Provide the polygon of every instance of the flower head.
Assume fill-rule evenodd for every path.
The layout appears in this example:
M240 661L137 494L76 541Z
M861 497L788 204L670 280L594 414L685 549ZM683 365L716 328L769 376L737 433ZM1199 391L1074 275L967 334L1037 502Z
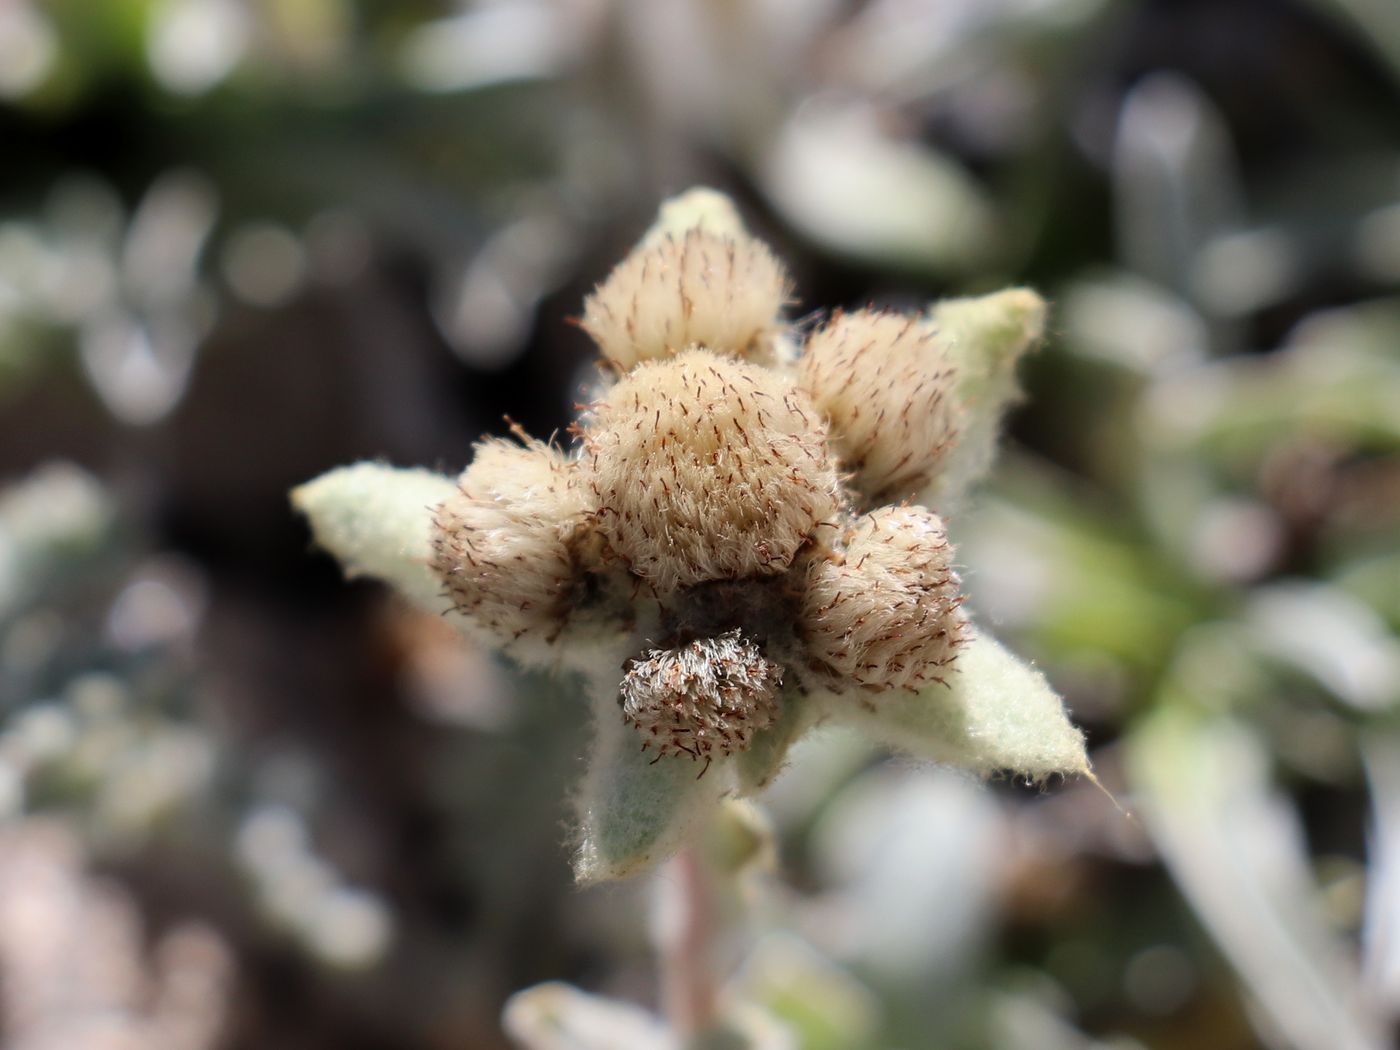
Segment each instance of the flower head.
M913 316L869 310L836 315L801 346L782 315L789 284L772 252L745 232L727 198L700 189L664 205L659 222L586 302L584 324L612 366L610 383L580 419L572 451L535 441L486 440L458 480L367 463L329 473L293 493L321 542L352 571L382 576L521 662L581 674L596 721L589 770L577 799L580 830L576 869L582 880L630 875L679 847L693 821L725 794L753 792L772 781L801 732L821 722L860 724L884 743L988 774L1007 769L1035 777L1088 770L1082 740L1042 678L972 626L964 607L952 548L941 516L991 457L998 417L1015 393L1014 361L1040 338L1044 303L1025 289L945 303Z
M689 348L667 359L645 362L618 381L585 419L582 470L594 498L597 530L612 551L662 595L706 581L766 576L786 571L823 522L835 517L842 498L835 464L826 451L824 423L814 407L789 379L765 368L723 357L706 349Z

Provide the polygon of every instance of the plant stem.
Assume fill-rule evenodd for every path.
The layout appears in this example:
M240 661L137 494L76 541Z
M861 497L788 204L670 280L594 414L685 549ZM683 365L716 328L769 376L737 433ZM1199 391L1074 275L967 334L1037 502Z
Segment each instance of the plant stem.
M707 1028L716 1013L718 991L714 968L714 936L717 919L712 873L699 849L692 845L682 850L667 866L669 876L663 889L666 894L658 939L660 959L661 992L665 1013L674 1031L683 1036L691 1036Z

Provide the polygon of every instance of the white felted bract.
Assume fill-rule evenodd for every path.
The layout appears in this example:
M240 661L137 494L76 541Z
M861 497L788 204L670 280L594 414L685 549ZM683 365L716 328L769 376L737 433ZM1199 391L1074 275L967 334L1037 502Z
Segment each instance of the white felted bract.
M744 234L720 234L699 226L636 248L585 301L582 324L608 359L624 371L643 361L663 357L692 345L701 345L717 353L770 360L773 340L790 287L782 266L764 244Z
M1038 294L1026 288L1014 288L982 297L947 300L937 303L929 316L942 342L946 345L956 373L956 396L961 412L961 429L956 442L944 457L938 471L918 499L945 510L988 470L995 455L996 443L1005 411L1017 398L1016 366L1021 357L1040 343L1045 330L1046 303Z
M986 635L974 634L962 645L943 685L935 683L914 693L898 690L857 701L847 694L827 698L826 707L833 720L856 726L890 748L970 770L986 777L1003 771L1040 779L1056 774L1087 774L1090 768L1082 734L1072 726L1058 696L1041 674Z
M640 736L619 717L616 679L598 675L593 676L594 733L588 753L589 767L575 801L581 836L573 863L577 881L587 883L630 876L673 854L731 787L730 759L718 759L702 775L688 755L672 755L656 759L655 753L642 750Z
M370 576L392 584L417 604L434 611L444 611L452 605L443 595L442 582L431 569L433 509L456 491L452 479L427 470L394 468L380 463L366 462L333 470L293 490L292 503L309 521L316 543L338 559L348 576Z
M709 762L714 755L728 755L747 750L755 733L771 725L777 713L777 693L782 681L782 668L766 659L755 644L735 629L716 637L698 639L673 649L651 650L632 663L623 677L620 690L623 718L638 731L643 748L661 756L682 753Z
M651 247L667 239L681 238L690 230L699 230L721 237L739 238L748 236L742 219L734 203L727 195L708 187L694 187L662 202L655 220L640 240L638 247Z
M690 350L670 360L645 363L619 381L585 424L586 465L598 510L597 528L617 554L661 594L701 581L776 574L786 570L800 547L837 511L839 487L834 466L826 456L822 421L805 397L777 373L700 350Z
M432 564L456 609L503 646L521 640L530 651L558 636L570 616L572 598L580 573L572 548L586 522L585 488L576 482L576 465L555 448L536 441L523 446L499 439L480 443L472 463L459 479L457 489L442 502L435 515Z
M800 385L830 422L832 443L844 469L853 473L852 483L872 504L907 498L929 483L958 436L960 408L954 393L955 370L943 341L924 317L866 310L839 315L811 336L799 364Z
M960 608L959 582L951 566L952 549L939 516L921 507L885 507L857 518L844 542L831 559L814 558L809 566L801 627L810 655L837 675L837 687L858 686L871 691L913 687L944 678L962 640L965 624Z

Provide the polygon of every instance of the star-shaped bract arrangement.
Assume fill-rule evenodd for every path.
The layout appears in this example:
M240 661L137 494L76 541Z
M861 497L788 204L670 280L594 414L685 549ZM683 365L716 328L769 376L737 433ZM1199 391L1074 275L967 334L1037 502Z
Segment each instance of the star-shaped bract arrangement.
M774 779L794 741L817 723L853 724L890 747L989 775L1007 771L1034 778L1089 771L1083 743L1044 678L973 627L963 603L952 551L941 516L991 460L1000 414L1015 395L1015 360L1040 339L1045 304L1027 289L938 303L925 313L839 312L805 338L783 319L791 286L769 248L747 234L727 197L695 189L667 203L650 232L585 302L582 324L606 359L598 396L578 422L573 450L527 438L484 440L460 479L366 462L332 471L293 493L319 540L351 573L378 576L522 664L576 674L592 700L595 726L587 773L577 796L576 874L582 882L627 876L675 852L702 816L725 795L755 793Z

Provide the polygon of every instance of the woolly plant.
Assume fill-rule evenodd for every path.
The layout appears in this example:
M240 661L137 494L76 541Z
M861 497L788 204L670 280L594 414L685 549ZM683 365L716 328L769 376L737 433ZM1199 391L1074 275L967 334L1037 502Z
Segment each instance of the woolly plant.
M793 742L819 723L855 725L891 748L989 775L1004 771L1035 778L1089 771L1083 741L1042 676L977 628L965 607L943 516L991 459L999 416L1015 395L1014 363L1041 338L1045 303L1027 289L938 303L925 313L839 312L806 336L784 318L792 286L773 252L746 233L730 200L710 190L694 190L665 204L652 230L584 303L582 325L602 351L603 377L568 449L528 438L484 440L459 479L367 462L331 471L292 494L319 542L353 575L377 576L525 666L551 668L586 692L595 718L586 775L577 795L576 876L584 882L628 876L675 852L722 798L757 793L777 775Z

